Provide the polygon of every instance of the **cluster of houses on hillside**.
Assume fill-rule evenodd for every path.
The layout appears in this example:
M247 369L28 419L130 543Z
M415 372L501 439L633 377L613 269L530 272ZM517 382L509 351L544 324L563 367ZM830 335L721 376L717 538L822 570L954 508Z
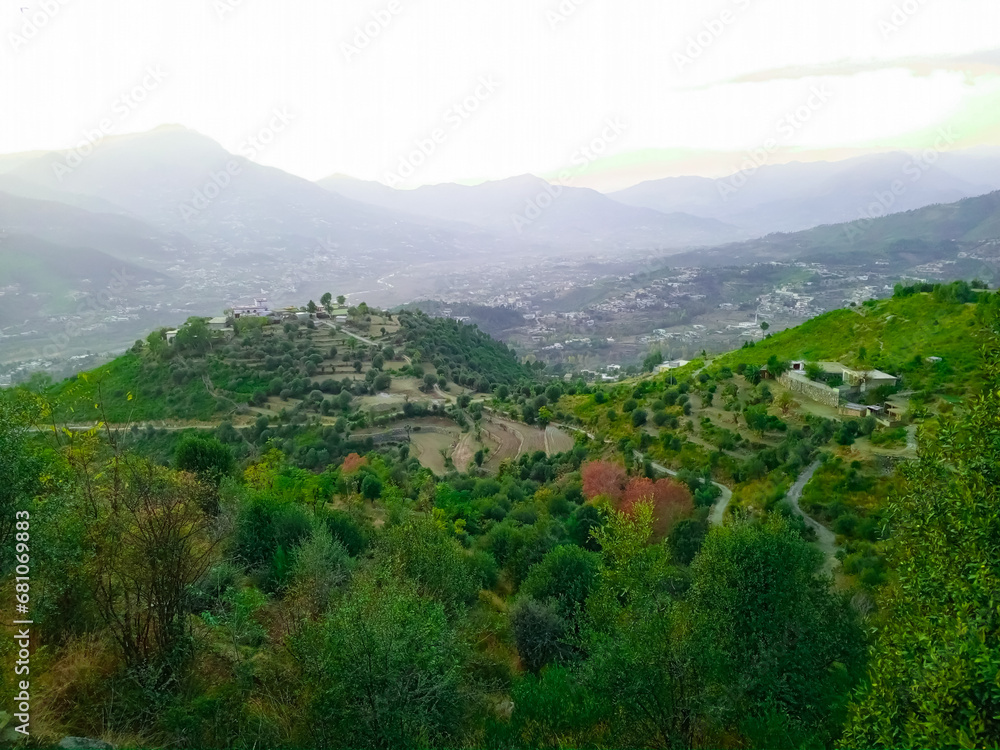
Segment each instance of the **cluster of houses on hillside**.
M333 319L339 323L347 322L347 309L334 309L329 314L326 310L320 309L313 313L294 307L289 307L272 310L267 299L259 298L254 300L248 305L235 305L224 311L224 315L210 318L207 324L210 330L217 332L230 333L234 330L232 325L235 320L246 318L264 318L270 323L279 324L285 322L303 322L313 319ZM179 330L168 330L166 334L167 343L172 344Z
M779 382L794 393L818 403L836 408L842 416L859 417L874 416L883 426L895 426L904 419L906 411L906 406L887 401L880 405L869 405L857 403L854 399L885 386L894 387L900 382L897 377L876 369L859 370L850 368L838 362L816 362L822 373L835 378L839 376L840 382L836 386L812 379L807 375L807 362L799 360L791 363L791 368L780 376Z

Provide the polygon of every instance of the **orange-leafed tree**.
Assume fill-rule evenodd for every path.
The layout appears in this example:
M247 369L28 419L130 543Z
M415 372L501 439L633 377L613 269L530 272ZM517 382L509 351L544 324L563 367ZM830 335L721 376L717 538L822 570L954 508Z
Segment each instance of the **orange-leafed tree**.
M653 508L653 532L656 539L663 539L678 521L691 515L694 508L692 495L685 486L671 479L664 478L655 481L648 478L632 478L626 486L619 505L620 510L628 514L632 513L637 503L641 501L651 501Z
M625 488L627 476L624 467L608 461L592 461L582 465L581 474L584 494L587 499L591 500L599 496L606 496L617 502L622 499Z
M367 459L356 453L350 453L344 460L341 469L343 475L348 475L353 473L363 466L367 464Z

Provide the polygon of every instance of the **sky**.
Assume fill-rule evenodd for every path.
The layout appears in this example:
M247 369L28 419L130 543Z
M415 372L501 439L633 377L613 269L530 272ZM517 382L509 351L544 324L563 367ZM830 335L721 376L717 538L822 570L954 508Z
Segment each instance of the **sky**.
M313 180L337 173L403 187L444 182L472 183L528 173L608 190L659 177L689 174L718 177L738 171L746 164L839 159L878 151L1000 146L1000 9L997 0L455 0L0 0L0 154L68 147L175 123L208 135L230 151Z

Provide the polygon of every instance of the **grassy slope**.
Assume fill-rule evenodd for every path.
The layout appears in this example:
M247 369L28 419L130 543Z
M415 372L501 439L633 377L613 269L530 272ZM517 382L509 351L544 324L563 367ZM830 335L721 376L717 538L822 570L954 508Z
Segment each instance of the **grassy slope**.
M908 387L941 389L962 393L970 387L979 364L979 352L984 339L975 315L975 304L937 303L930 294L918 294L911 297L878 301L873 306L837 310L818 316L797 327L776 334L750 348L733 351L716 359L715 364L732 368L741 363L763 365L772 354L782 360L794 359L839 361L849 366L872 367L896 374L908 375ZM937 365L925 364L917 367L912 364L917 356L924 357L941 356L945 361ZM868 354L863 362L858 358L863 347Z
M120 423L155 420L177 417L193 419L210 419L217 410L216 399L209 394L202 379L196 377L183 384L173 384L166 364L156 363L130 352L94 370L54 385L47 395L55 406L57 420L73 423L82 423L104 418L113 423ZM103 409L96 408L98 403L103 404Z

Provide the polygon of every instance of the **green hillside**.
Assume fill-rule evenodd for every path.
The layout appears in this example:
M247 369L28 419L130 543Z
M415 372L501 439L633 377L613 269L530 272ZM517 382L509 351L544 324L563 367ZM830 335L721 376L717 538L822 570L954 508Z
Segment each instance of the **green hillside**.
M165 329L153 333L130 351L96 370L76 376L53 387L48 394L59 420L80 422L99 418L119 424L169 419L203 421L236 414L253 415L254 409L271 401L319 415L331 413L330 399L346 391L355 398L390 389L393 377L415 380L414 388L426 386L425 377L445 388L449 384L488 394L501 385L511 389L523 383L536 383L538 371L520 361L514 352L478 329L447 318L431 318L419 312L402 312L395 316L361 305L353 309L346 333L315 319L268 326L241 321L235 334L211 332L203 319L193 318L179 328L175 344L167 344Z
M934 205L881 217L882 208L877 206L870 212L873 217L842 224L825 225L794 233L776 234L707 251L699 251L697 257L701 261L728 263L737 256L744 263L754 259L766 260L793 259L839 264L848 259L855 263L862 254L868 260L902 261L910 264L939 260L954 260L960 249L1000 237L1000 192L964 199L955 203ZM687 256L681 256L674 262L683 266L687 261Z
M733 369L741 364L763 366L773 356L779 360L838 361L851 367L882 370L902 377L907 390L926 390L958 396L978 385L976 375L981 366L981 353L988 331L984 315L990 303L996 305L996 294L978 294L964 285L956 298L954 287L943 286L939 292L924 292L877 301L869 301L860 306L832 311L812 319L798 326L773 335L751 346L719 357L713 362L713 369L723 366ZM940 363L928 362L929 356L942 358ZM981 297L983 303L959 301Z
M25 652L11 629L0 630L0 702L18 706L15 660L31 656L31 729L33 746L53 747L65 736L96 738L123 747L780 748L995 746L1000 739L994 703L999 654L994 599L1000 572L998 533L1000 366L995 345L977 361L974 347L1000 331L1000 296L956 284L930 290L900 288L896 299L826 316L714 361L611 384L547 380L472 326L357 306L339 329L318 318L273 325L242 321L232 335L191 318L169 344L159 331L108 366L37 393L21 387L0 392L0 543L19 552L0 560L0 587L23 606L37 650ZM963 395L956 405L935 390L903 428L902 444L875 422L800 403L755 367L762 357L851 358L876 341L880 365L902 364L904 381ZM96 405L96 412L118 423L168 419L131 430L41 430L54 406L57 425ZM904 369L927 346L946 358L948 373ZM2 744L16 746L17 714L0 712ZM911 431L920 434L920 455L908 444Z

